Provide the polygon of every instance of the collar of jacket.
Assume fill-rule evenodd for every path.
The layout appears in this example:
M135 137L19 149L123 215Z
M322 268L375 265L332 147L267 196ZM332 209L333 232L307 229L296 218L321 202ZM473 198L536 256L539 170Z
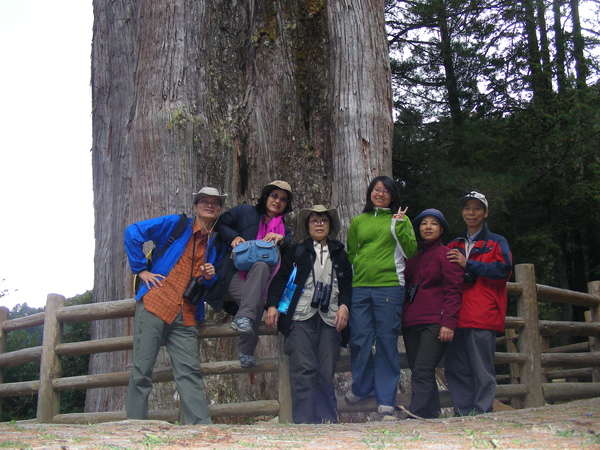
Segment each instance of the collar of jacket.
M337 240L328 238L327 243L329 251L332 255L338 252L344 248L344 244ZM303 244L306 250L312 252L310 253L316 254L314 248L314 241L310 236L304 240Z
M486 222L484 222L481 230L477 236L477 238L475 242L483 240L486 241L490 239L490 233ZM461 237L460 235L460 237L468 240L468 228Z
M389 215L391 214L391 209L389 208L384 208L374 207L374 209L372 212L375 217L376 217L380 214L384 214Z
M427 243L422 241L419 244L419 248L424 252L426 252L435 247L436 247L441 244L442 237L440 237L432 241Z

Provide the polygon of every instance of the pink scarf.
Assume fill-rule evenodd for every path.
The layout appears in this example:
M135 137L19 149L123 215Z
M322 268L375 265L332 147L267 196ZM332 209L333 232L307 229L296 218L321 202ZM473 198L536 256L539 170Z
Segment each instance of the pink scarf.
M265 222L266 216L262 216L259 226L258 232L256 236L257 240L263 239L268 233L276 233L285 237L285 226L283 223L284 214L273 217L269 222ZM263 292L263 296L266 301L267 291L271 281L279 269L281 263L281 259L280 257L278 263L274 266L267 284ZM248 272L246 271L240 271L239 273L243 280L246 280Z
M285 227L283 223L283 214L278 216L274 217L267 223L265 223L266 216L262 216L259 228L256 239L263 239L267 234L272 233L276 233L285 236Z

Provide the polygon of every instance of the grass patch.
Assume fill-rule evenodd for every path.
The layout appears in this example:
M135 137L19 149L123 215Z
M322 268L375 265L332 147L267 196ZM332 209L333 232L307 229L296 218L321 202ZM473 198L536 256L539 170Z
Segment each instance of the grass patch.
M0 448L17 448L22 449L27 448L31 448L31 447L19 441L0 441Z
M171 439L172 438L166 437L162 437L154 435L149 434L145 436L145 437L140 443L148 448L152 448L154 446L164 445L169 443Z

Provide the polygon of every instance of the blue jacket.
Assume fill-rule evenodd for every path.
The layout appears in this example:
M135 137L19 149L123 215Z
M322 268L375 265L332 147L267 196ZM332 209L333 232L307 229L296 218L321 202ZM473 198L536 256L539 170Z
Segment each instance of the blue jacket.
M127 227L124 234L124 244L130 267L135 274L148 269L148 262L143 250L143 244L148 241L153 241L159 252L167 242L179 220L179 215L168 215L135 223ZM168 248L161 257L152 262L151 272L156 274L160 274L166 277L182 255L189 240L192 235L193 219L189 218L186 230ZM209 239L205 261L212 264L216 267L224 254L224 245L215 233ZM207 291L212 289L217 281L217 274L210 280L201 279ZM143 282L135 297L139 301L149 290Z

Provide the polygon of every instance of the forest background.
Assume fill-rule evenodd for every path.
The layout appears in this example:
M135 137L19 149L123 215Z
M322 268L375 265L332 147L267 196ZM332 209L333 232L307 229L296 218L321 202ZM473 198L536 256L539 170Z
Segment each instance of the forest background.
M600 279L600 238L597 227L600 211L600 108L598 44L599 5L597 1L531 0L500 2L483 0L478 2L450 1L386 2L386 21L391 62L394 118L393 171L404 203L414 215L425 208L435 207L447 214L454 237L464 229L456 200L470 190L484 191L490 201L490 229L506 237L511 246L515 263L534 263L539 283L585 292L588 281ZM2 420L31 417L35 412L34 399L9 399L3 401ZM582 309L569 307L557 308L542 304L544 318L582 319ZM11 333L8 350L37 344L41 331ZM29 369L4 370L4 382L37 379L36 367L33 363ZM83 411L82 394L71 402L62 402L67 412ZM11 318L39 311L19 304L11 313ZM87 373L87 359L75 362L72 375ZM91 292L70 301L79 302L91 301ZM73 330L74 335L89 336L89 329Z

